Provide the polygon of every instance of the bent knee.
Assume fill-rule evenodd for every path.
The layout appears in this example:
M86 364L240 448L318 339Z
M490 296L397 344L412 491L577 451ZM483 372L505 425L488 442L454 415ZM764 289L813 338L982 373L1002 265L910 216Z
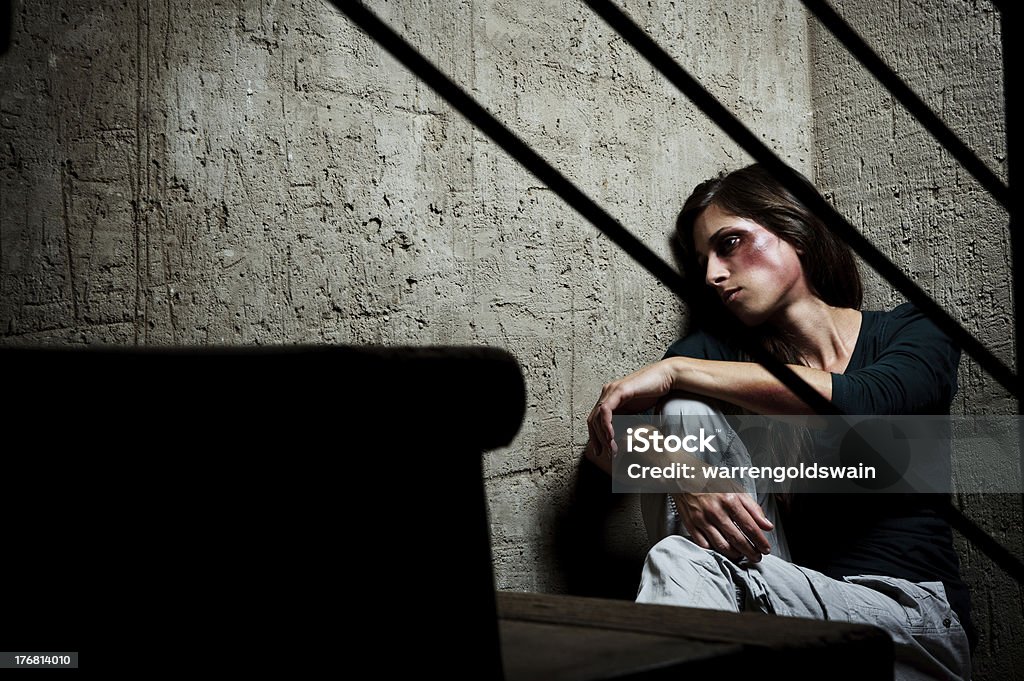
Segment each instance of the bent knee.
M716 399L690 393L677 391L670 393L662 400L657 409L657 413L666 416L686 416L721 415L723 404Z
M687 538L673 535L657 543L649 552L645 563L636 602L736 611L740 608L737 588L730 574L711 552L700 547Z
M647 566L660 571L678 568L681 563L690 564L698 564L717 569L717 562L711 552L699 546L689 538L679 535L672 535L665 538L655 544L649 551L646 558Z

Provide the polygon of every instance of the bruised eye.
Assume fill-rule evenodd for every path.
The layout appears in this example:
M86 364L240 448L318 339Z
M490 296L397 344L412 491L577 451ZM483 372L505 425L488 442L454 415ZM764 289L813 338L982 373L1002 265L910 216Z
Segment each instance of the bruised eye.
M719 256L725 256L732 252L738 244L740 240L739 236L732 235L725 237L718 241L715 248L716 252Z
M741 237L737 235L730 235L718 239L714 245L714 251L720 257L724 257L729 255L741 241ZM706 270L707 264L707 258L703 256L698 256L697 261L701 268Z

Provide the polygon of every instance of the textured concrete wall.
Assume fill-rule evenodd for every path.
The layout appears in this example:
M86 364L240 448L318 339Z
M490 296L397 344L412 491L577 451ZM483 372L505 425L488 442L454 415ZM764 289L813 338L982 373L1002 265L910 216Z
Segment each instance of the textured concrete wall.
M347 21L322 2L72 2L15 3L13 49L0 62L0 342L8 344L249 344L296 343L484 344L507 348L521 361L529 393L529 412L515 445L487 456L496 574L500 587L543 591L567 589L568 578L554 548L575 487L588 414L603 383L658 358L679 332L682 312L671 295ZM376 0L368 5L666 259L673 217L694 184L717 171L747 162L740 152L580 2L565 0L388 1ZM794 2L627 2L625 8L779 153L806 172L812 163L806 15ZM607 536L633 562L643 557L644 540L634 499L613 508ZM432 399L428 386L406 386L414 399Z
M930 135L826 32L812 20L811 35L817 182L831 195L838 209L963 325L1010 367L1015 367L1008 216ZM935 2L844 0L834 4L838 12L973 151L1005 182L1006 158L1000 23L992 4L949 0ZM1024 678L1024 620L1021 589L976 548L957 538L963 572L973 591L975 617L982 637L975 661L976 679ZM1018 556L1023 554L1020 495L995 496L960 495L960 505L967 515ZM953 409L960 413L1016 414L1016 402L966 354L960 366L960 392ZM903 299L867 267L867 308L887 308Z

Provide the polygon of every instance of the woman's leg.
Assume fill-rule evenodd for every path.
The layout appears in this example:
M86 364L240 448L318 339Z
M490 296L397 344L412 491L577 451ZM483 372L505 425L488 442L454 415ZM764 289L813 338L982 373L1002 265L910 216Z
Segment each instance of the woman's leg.
M706 463L717 466L751 466L751 458L745 444L736 434L726 418L719 403L714 400L686 393L671 393L658 407L657 412L663 419L665 434L684 435L697 433L701 427L708 433L716 433L717 441L722 444L714 451L695 454ZM674 502L667 493L641 493L641 510L651 545L666 537L674 535L689 536L689 532L682 523ZM769 543L772 555L789 560L790 554L776 500L772 494L758 493L752 479L746 478L740 481L749 495L755 498L776 529L764 533Z
M949 603L940 582L912 583L906 580L887 576L850 576L841 581L770 555L755 563L736 563L716 552L701 548L685 537L671 536L656 544L648 553L636 602L652 603L733 611L753 611L779 615L868 624L886 629L894 641L896 680L907 681L921 679L970 679L970 654L966 635Z

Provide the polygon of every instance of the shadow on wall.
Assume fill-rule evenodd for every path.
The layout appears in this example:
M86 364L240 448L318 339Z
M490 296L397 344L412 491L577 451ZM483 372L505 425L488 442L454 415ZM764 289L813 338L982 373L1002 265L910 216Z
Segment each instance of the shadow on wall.
M624 547L621 538L617 539L618 527L613 518L627 516L636 500L633 495L611 493L609 476L581 456L569 509L556 523L555 545L557 564L561 566L568 593L573 595L632 600L636 597L644 556Z

